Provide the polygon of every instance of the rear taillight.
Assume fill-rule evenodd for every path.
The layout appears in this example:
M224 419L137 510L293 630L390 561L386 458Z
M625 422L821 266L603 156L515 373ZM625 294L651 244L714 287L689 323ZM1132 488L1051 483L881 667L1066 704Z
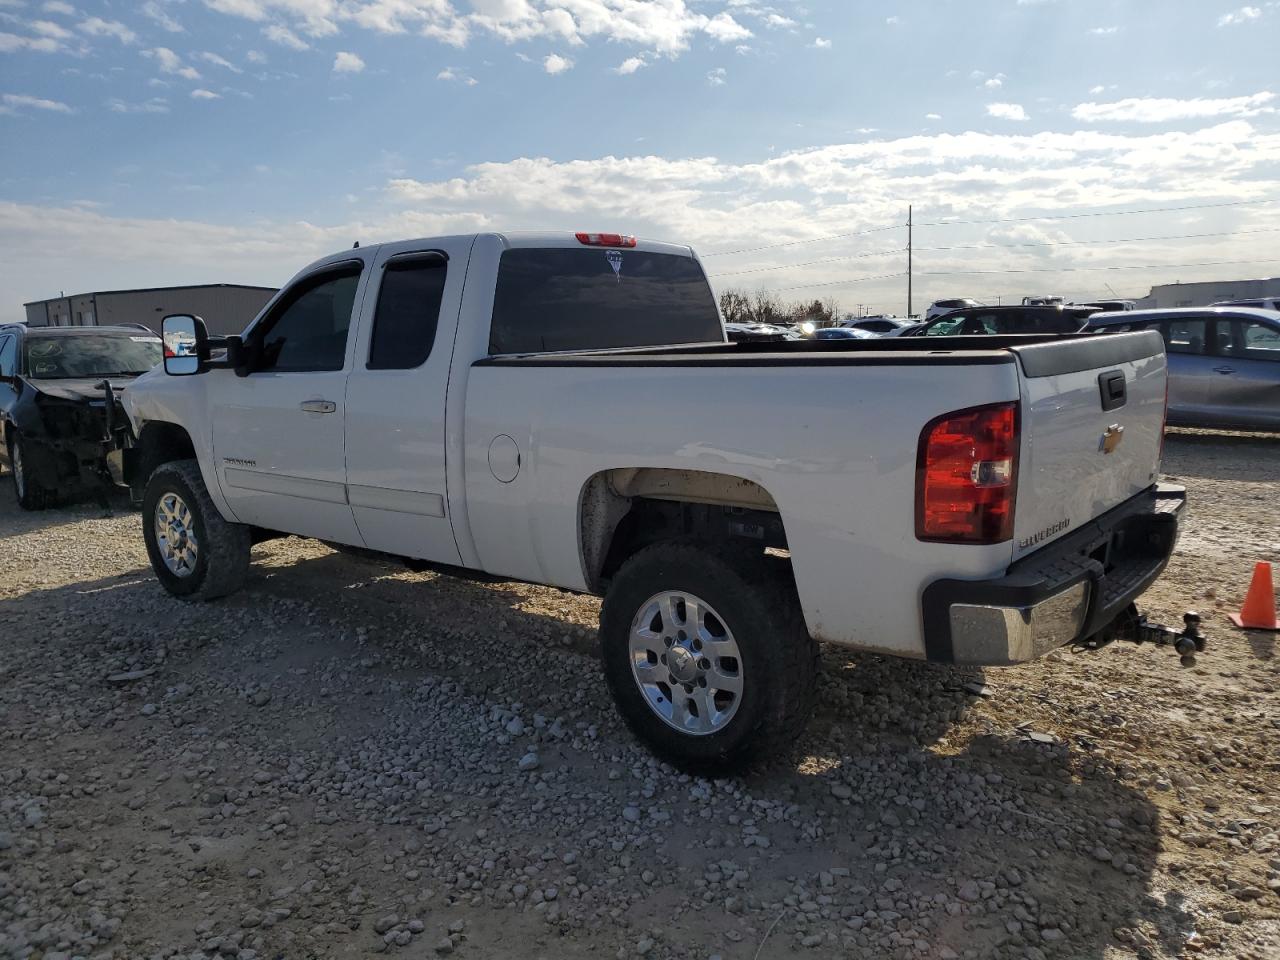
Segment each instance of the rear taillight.
M916 480L916 537L926 541L986 544L1004 542L1012 538L1018 454L1018 403L1012 402L977 407L950 413L931 421L922 432L918 450Z
M638 244L634 236L611 233L595 233L579 232L574 235L581 244L594 246L632 248Z

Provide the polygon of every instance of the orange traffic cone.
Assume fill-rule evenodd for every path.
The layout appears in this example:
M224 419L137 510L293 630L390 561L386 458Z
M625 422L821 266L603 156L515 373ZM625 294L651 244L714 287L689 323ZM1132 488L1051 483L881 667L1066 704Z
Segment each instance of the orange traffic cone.
M1241 610L1239 614L1230 614L1230 619L1239 627L1246 629L1280 631L1280 624L1277 620L1271 564L1267 562L1258 562L1255 567L1251 583Z

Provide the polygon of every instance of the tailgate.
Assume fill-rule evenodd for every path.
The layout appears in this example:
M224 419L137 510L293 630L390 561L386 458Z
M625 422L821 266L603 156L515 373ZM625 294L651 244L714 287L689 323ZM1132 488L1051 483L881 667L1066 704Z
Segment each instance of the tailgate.
M1022 427L1014 526L1014 560L1020 558L1115 507L1154 484L1158 474L1166 392L1166 361L1163 339L1155 331L1146 331L1112 335L1098 335L1011 348L1019 359L1022 405Z

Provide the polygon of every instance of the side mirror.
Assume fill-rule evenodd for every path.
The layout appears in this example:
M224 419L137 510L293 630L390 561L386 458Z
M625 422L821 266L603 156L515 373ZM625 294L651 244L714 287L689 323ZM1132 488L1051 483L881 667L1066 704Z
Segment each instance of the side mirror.
M183 376L198 374L202 371L209 358L209 347L207 331L203 319L190 315L171 315L163 318L162 325L163 358L165 372L170 375Z

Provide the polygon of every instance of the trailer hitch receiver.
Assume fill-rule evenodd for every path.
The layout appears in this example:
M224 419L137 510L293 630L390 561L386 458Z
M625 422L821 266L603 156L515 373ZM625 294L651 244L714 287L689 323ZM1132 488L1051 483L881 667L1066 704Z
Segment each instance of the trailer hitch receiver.
M1196 665L1196 654L1205 650L1206 640L1200 631L1201 615L1190 609L1183 614L1183 628L1180 632L1174 628L1153 622L1139 612L1134 604L1130 604L1111 624L1095 637L1083 642L1084 649L1098 649L1114 641L1119 640L1140 644L1148 642L1158 646L1171 646L1179 654L1181 666L1190 667Z

